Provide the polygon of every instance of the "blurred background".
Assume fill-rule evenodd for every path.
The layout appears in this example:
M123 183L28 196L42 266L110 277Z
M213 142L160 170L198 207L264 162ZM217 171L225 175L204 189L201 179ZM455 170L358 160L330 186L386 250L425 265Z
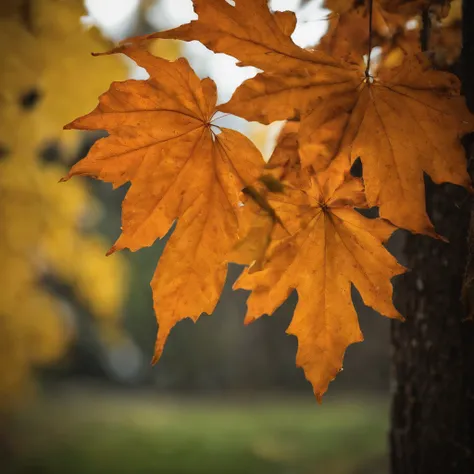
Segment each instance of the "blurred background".
M120 233L120 208L127 186L113 191L110 185L83 178L57 184L73 163L84 156L98 135L61 130L63 125L96 107L97 97L115 80L146 77L146 73L121 57L91 57L91 51L105 51L122 38L176 26L195 18L190 0L0 0L0 257L0 469L2 473L163 473L382 474L386 471L389 365L389 322L363 306L358 295L354 294L366 342L349 348L343 373L332 384L322 406L318 406L301 370L295 367L296 339L285 334L297 298L295 294L273 315L244 328L246 292L230 290L241 269L231 265L228 282L213 317L203 315L197 324L185 320L174 329L158 366L150 366L156 330L149 283L166 239L136 253L123 252L104 257ZM200 44L160 41L151 45L152 53L171 59L185 55L201 77L210 76L218 83L221 101L226 101L241 81L257 72L252 68L236 68L233 58L213 54ZM314 45L327 28L327 13L316 1L271 0L273 10L295 9L300 22L293 39L302 46ZM281 123L266 127L227 116L227 125L248 134L268 158Z

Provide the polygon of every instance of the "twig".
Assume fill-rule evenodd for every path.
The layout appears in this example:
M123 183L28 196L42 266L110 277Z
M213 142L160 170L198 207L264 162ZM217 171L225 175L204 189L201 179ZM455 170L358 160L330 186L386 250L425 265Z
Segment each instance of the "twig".
M372 37L373 31L372 33L373 13L373 0L369 0L369 33L368 54L367 64L366 68L365 73L366 78L370 77L370 72L369 74L371 61L372 41Z

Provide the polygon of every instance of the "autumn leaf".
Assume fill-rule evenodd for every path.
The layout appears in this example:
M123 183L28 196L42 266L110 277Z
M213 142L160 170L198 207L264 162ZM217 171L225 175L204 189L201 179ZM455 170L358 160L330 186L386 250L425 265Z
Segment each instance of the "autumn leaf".
M155 309L159 324L155 361L159 358L171 328L181 319L189 317L195 320L203 313L212 313L220 295L226 276L226 256L238 239L238 223L241 211L240 190L257 179L263 166L263 159L253 143L240 133L214 125L212 119L215 111L216 89L214 82L209 79L199 80L184 58L173 62L153 56L141 48L120 48L115 52L122 52L148 71L150 79L142 81L131 80L113 83L108 91L100 97L98 108L73 122L65 128L92 130L102 129L109 131L109 136L97 142L92 148L87 157L74 166L68 176L88 175L119 186L130 180L131 186L123 203L122 233L110 252L126 248L134 251L152 244L167 233L177 218L178 222L161 258L152 282Z
M396 228L382 219L366 219L352 207L366 207L361 180L339 174L339 180L328 179L328 173L321 173L312 179L311 187L304 192L297 190L267 196L269 201L285 224L292 230L292 235L269 246L259 272L244 271L233 288L252 290L248 300L248 309L245 321L250 323L264 314L272 314L286 299L295 288L298 294L298 303L291 323L287 332L298 337L297 365L303 368L307 379L311 382L316 397L320 400L330 382L341 369L344 353L348 345L363 340L351 296L351 283L357 288L365 303L389 318L402 318L392 304L392 287L389 279L405 271L383 246Z
M267 0L236 0L234 6L224 0L193 0L194 9L199 19L174 29L125 40L124 44L130 43L134 44L156 38L167 39L177 39L187 41L198 40L212 51L227 54L236 58L240 61L238 66L253 66L267 71L280 72L285 72L289 70L302 71L306 68L306 74L312 74L323 65L339 67L338 61L321 52L311 52L297 46L290 37L296 25L296 16L292 11L278 12L270 12Z
M363 166L363 174L367 199L370 206L380 206L380 215L400 227L416 232L436 235L425 210L424 171L437 183L448 182L468 187L471 183L466 169L465 153L460 141L462 135L472 129L473 122L463 100L459 95L459 81L451 74L431 70L422 56L413 56L403 63L400 68L381 70L374 82L366 81L359 89L354 107L340 129L342 149L350 150L352 163L360 156ZM315 126L324 124L326 111L321 108L312 111L303 119L300 136L300 152L303 159L318 151L320 146L317 135L313 130ZM335 146L333 153L342 151Z

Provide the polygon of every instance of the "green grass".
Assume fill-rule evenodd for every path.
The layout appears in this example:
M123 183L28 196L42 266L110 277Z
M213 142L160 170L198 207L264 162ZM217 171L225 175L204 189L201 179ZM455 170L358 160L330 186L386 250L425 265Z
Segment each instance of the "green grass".
M87 396L59 397L44 403L25 416L18 433L22 445L16 461L15 474L146 474L150 473L185 474L382 474L384 470L387 414L386 404L372 400L342 403L329 401L319 406L311 399L260 400L252 402L227 402L207 400L164 400L147 397L109 397L103 396Z

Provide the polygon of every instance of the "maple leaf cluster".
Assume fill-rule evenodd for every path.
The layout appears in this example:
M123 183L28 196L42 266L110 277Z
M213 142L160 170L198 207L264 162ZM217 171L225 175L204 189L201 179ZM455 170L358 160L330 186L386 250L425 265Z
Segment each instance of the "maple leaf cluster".
M154 360L158 360L171 329L179 320L213 312L221 293L229 261L248 265L234 286L250 291L246 323L273 312L296 289L299 301L287 332L298 337L297 365L302 367L319 400L340 369L347 346L363 339L351 297L351 285L357 288L365 303L387 317L403 319L392 304L392 277L405 271L383 245L398 227L439 238L425 210L424 172L437 183L448 182L467 187L471 186L460 137L473 129L474 122L461 97L459 80L450 73L435 70L425 55L418 52L419 30L410 33L405 26L430 2L419 0L391 2L385 1L326 0L326 6L332 10L328 32L316 47L303 50L290 39L297 22L293 11L271 12L265 0L235 0L235 6L224 0L193 0L198 19L174 29L127 40L107 54L124 53L149 72L149 80L114 82L94 111L72 122L66 128L107 131L109 136L96 142L86 158L74 166L68 176L88 175L117 185L132 183L123 204L122 234L110 251L142 248L165 236L176 220L175 229L160 260L151 284L159 327ZM173 62L151 55L145 47L150 39L197 40L216 53L225 53L237 59L239 66L253 66L263 71L239 86L228 103L216 106L216 87L211 79L199 79L184 58ZM267 125L278 120L287 121L268 164L248 138L233 130L219 127L212 119L217 110ZM362 178L352 177L350 168L358 158L362 163ZM365 218L359 210L377 206L380 218ZM379 61L370 60L372 47L379 45L383 53ZM449 2L435 2L441 19Z

